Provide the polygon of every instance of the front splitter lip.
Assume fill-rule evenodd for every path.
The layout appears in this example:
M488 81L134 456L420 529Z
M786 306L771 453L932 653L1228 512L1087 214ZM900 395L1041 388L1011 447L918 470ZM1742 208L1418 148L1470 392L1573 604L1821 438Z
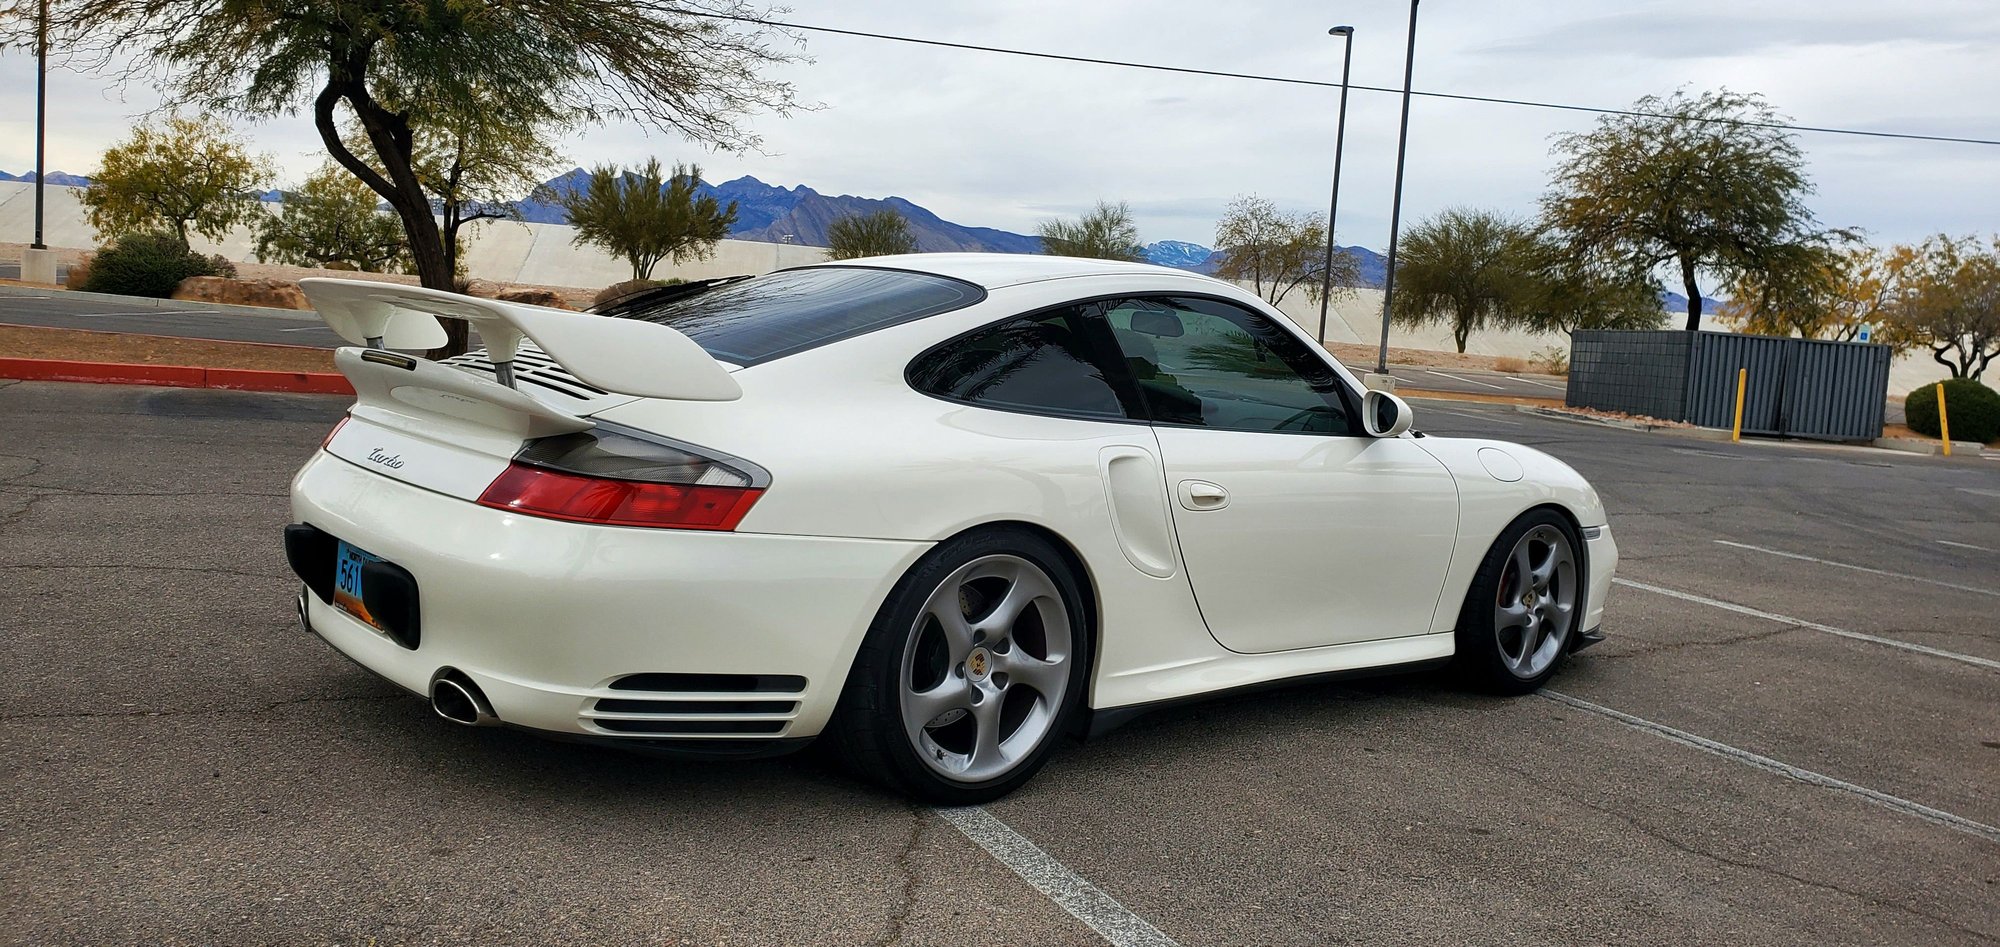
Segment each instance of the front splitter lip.
M678 740L673 739L609 737L586 734L561 732L520 725L501 720L502 727L551 741L607 748L635 754L692 762L760 759L786 755L799 751L814 741L816 737ZM311 623L307 610L306 597L310 591L302 586L294 603L301 628L354 665L403 692L428 701L430 696L409 689L360 662L325 639Z
M1582 650L1603 641L1605 637L1600 625L1584 631L1577 636L1570 650L1573 652Z

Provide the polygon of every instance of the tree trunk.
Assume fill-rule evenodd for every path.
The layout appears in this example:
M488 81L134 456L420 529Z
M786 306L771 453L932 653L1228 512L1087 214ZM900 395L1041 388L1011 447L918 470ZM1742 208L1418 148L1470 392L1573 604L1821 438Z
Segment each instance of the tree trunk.
M374 101L366 87L367 51L357 51L345 62L336 63L315 102L315 124L332 157L389 203L404 225L414 267L423 287L452 292L455 274L444 248L438 220L432 215L429 199L412 168L413 140L406 116L392 113ZM344 99L360 121L382 170L378 171L356 157L340 137L333 108ZM463 353L468 349L469 329L463 320L439 319L447 338L444 346L425 353L427 358L437 359Z
M1686 331L1693 332L1699 330L1702 311L1702 300L1696 276L1694 259L1684 257L1681 261L1684 288L1687 296L1687 318Z

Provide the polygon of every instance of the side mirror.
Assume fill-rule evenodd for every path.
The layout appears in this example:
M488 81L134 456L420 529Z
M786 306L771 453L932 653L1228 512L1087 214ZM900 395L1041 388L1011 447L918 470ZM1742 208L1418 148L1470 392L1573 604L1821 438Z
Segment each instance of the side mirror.
M1371 436L1380 438L1398 436L1409 430L1413 422L1413 411L1407 403L1395 395L1379 390L1368 390L1364 397L1362 416L1364 429Z
M1183 336L1185 331L1182 321L1173 312L1141 309L1134 312L1131 318L1131 326L1133 331L1156 337L1175 338Z

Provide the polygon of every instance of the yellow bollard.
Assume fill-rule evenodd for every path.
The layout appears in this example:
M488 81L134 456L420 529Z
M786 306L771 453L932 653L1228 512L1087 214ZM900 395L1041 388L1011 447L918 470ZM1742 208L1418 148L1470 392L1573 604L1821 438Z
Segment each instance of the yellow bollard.
M1732 442L1740 442L1746 385L1747 385L1747 368L1739 368L1732 436Z
M1946 408L1945 389L1940 381L1935 387L1941 434L1944 456L1951 457L1951 445Z

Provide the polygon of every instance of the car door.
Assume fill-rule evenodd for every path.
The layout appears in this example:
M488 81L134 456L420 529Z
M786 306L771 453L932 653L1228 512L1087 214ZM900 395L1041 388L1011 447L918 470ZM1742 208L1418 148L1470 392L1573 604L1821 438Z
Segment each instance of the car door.
M1156 431L1177 539L1202 613L1216 640L1236 652L1263 653L1428 633L1456 538L1459 497L1449 471L1410 438L1369 438L1358 424L1358 398L1339 374L1304 341L1258 311L1211 298L1164 296L1111 301L1101 309Z

